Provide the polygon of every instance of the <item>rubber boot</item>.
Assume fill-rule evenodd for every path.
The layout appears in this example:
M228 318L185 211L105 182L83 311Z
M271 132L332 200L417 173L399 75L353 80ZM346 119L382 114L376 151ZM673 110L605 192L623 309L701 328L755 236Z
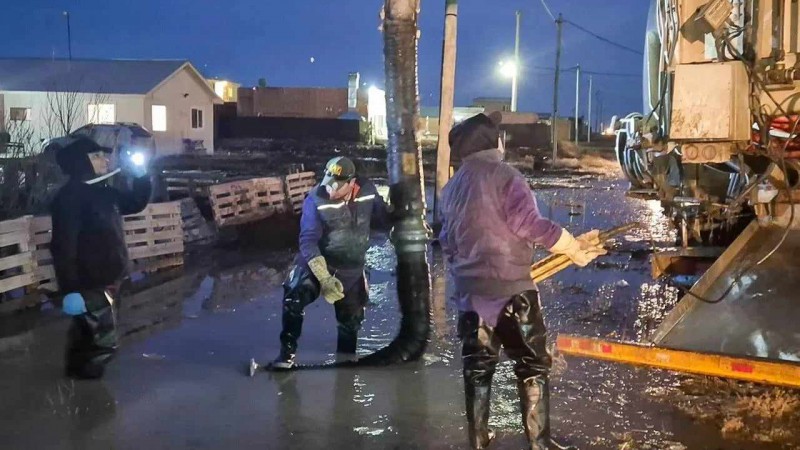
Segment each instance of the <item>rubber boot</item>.
M538 376L517 382L523 425L531 450L577 450L576 447L563 445L553 440L550 435L549 404L549 384L546 376Z
M346 354L355 354L357 347L357 336L352 335L351 333L343 332L340 330L338 334L337 343L337 353Z
M108 294L101 290L83 292L89 312L73 317L67 338L66 365L66 377L81 379L99 379L104 375L105 367L114 357L118 346L116 330L116 316Z
M357 349L357 340L363 318L363 312L362 314L345 317L337 324L337 353L348 354L355 354Z
M298 313L285 304L293 300L289 299L285 303L282 318L282 330L280 336L281 347L278 357L273 361L272 366L278 369L291 369L295 363L295 356L297 348L297 342L301 334L303 322L303 312Z
M304 308L315 301L320 294L318 282L313 277L309 270L303 266L295 266L290 272L283 284L284 290L284 295L282 315L282 330L280 334L281 349L279 355L272 363L272 367L278 369L291 369L295 364L295 356L297 349L297 343L302 331L304 316Z
M477 386L467 383L465 386L466 408L468 424L468 430L469 442L472 449L486 449L494 437L494 433L488 426L490 408L491 386Z

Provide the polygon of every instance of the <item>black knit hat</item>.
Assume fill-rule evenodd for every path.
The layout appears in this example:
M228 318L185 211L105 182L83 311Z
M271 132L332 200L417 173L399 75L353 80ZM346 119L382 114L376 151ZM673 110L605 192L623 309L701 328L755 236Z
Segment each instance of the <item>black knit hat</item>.
M93 140L84 136L70 136L62 145L60 148L55 149L56 153L56 161L63 173L71 177L81 179L88 179L94 177L94 170L88 156L89 154L100 152L111 153L112 149L106 147L102 147Z
M497 148L500 134L499 125L502 117L500 113L494 112L488 115L481 113L467 119L456 125L449 133L449 142L451 149L451 154L454 159L462 159L477 152Z

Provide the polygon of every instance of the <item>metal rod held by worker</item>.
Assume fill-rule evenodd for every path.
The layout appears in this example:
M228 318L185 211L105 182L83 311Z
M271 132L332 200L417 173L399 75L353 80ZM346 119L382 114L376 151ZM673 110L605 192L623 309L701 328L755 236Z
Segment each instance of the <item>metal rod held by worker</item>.
M442 190L445 184L449 181L450 173L451 150L448 139L453 122L453 115L457 42L457 21L458 7L457 0L445 0L445 16L441 80L440 103L437 152L436 180L434 204L434 223L440 223L438 207L440 203Z
M531 278L537 283L544 280L569 267L572 263L568 256L560 254L554 254L534 263L531 267ZM638 223L630 223L602 232L599 236L600 242L603 243L617 236L628 232L640 226Z

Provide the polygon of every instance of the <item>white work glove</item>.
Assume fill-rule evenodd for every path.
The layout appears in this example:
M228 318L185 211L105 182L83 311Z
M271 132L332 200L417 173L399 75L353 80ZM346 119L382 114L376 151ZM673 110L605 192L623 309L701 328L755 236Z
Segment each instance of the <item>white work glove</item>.
M576 239L567 230L562 230L562 234L554 246L549 249L550 253L563 254L569 257L574 264L580 267L585 267L596 258L607 253L599 239L599 230L593 230L580 236Z
M344 298L344 288L342 282L334 276L329 273L326 261L323 256L318 256L308 261L308 265L311 271L320 283L321 293L327 302L332 304Z

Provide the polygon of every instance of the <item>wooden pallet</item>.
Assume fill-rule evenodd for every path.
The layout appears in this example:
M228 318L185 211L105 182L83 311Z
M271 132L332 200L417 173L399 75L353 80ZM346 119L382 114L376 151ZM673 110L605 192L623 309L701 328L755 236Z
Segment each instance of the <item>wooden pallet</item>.
M285 198L283 191L283 182L278 178L258 178L238 181L234 181L209 187L210 201L216 223L219 227L244 224L264 219L282 211Z
M47 292L57 292L58 288L50 245L52 237L52 221L50 216L40 216L32 218L31 225L31 238L35 247L35 257L37 265L35 274L35 288Z
M270 209L275 213L281 213L285 211L286 207L286 197L284 191L284 181L277 177L270 177L266 178L261 178L253 179L254 193L254 201L258 208L267 210Z
M294 214L299 214L302 210L302 205L308 192L316 185L316 181L314 172L303 172L287 175L286 178L286 198Z
M30 230L31 216L24 217L8 221L0 222L0 294L1 294L33 284L35 279L36 263L33 248L30 237Z
M226 177L222 171L212 171L208 172L198 171L163 171L164 182L167 187L167 191L170 199L178 199L186 197L208 197L209 193L209 187L217 183Z
M150 204L140 213L123 217L123 227L132 271L152 272L161 269L183 265L183 257L184 245L180 201Z
M202 215L193 198L186 198L181 201L181 215L183 223L184 245L201 245L213 243L216 238L216 234L214 229L206 220Z

